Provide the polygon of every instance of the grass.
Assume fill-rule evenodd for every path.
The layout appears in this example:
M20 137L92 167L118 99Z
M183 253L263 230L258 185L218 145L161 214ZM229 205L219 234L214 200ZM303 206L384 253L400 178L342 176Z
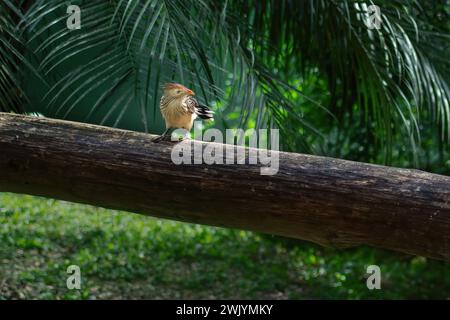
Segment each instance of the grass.
M375 299L450 298L450 263L409 256L370 248L339 250L324 248L304 242L284 239L255 233L160 220L144 216L35 197L0 193L0 299L167 299L186 298L205 299L209 298L264 299ZM372 264L380 265L382 275L382 290L368 290L366 284L366 267ZM78 265L81 270L82 282L80 290L69 290L66 286L68 265Z

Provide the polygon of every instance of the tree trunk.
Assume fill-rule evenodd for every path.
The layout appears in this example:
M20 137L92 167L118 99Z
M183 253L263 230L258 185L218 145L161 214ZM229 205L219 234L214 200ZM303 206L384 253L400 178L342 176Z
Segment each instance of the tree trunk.
M31 194L182 221L225 227L252 230L306 240L321 244L340 248L367 245L439 259L450 260L450 177L415 170L401 169L309 155L279 152L280 168L276 175L260 175L260 165L219 164L177 165L171 161L171 151L177 144L169 142L152 143L152 135L72 122L0 113L0 191ZM204 148L213 144L195 141L196 147Z

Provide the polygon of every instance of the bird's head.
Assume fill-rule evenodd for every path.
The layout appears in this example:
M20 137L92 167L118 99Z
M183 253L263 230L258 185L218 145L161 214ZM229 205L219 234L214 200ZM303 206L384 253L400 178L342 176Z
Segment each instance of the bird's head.
M164 86L164 95L176 98L180 98L186 96L192 96L196 94L191 90L184 86L180 84L174 83L169 83Z

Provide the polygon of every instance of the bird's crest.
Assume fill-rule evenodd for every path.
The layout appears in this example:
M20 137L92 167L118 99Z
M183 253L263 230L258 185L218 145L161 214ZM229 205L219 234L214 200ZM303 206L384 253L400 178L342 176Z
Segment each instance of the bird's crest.
M190 90L189 89L182 85L177 83L168 83L164 85L164 90L179 89L183 90L184 91Z

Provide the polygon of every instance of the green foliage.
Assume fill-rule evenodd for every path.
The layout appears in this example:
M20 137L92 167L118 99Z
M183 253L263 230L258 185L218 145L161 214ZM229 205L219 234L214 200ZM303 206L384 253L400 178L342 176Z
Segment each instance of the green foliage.
M261 2L258 6L244 6L243 15L254 28L254 34L259 37L254 41L265 65L271 65L278 69L281 78L288 82L302 76L313 74L328 81L324 92L330 93L329 99L324 103L338 120L332 126L345 134L356 124L360 135L368 140L370 146L385 147L385 162L391 162L395 135L397 131L410 139L409 143L414 156L421 137L420 117L430 118L440 125L440 133L447 132L447 125L450 120L448 83L444 80L450 68L450 60L437 58L448 55L448 25L436 25L435 20L423 15L425 8L417 1L290 1L282 2L274 0ZM381 29L369 29L364 22L364 14L371 3L380 6L382 16ZM437 12L448 15L442 7ZM242 6L239 1L235 8ZM442 0L433 2L443 4Z
M1 0L0 5L0 111L23 113L37 112L47 116L152 132L163 130L158 107L161 85L170 81L180 82L194 89L201 100L216 110L216 128L279 128L283 150L313 153L366 162L387 163L402 167L415 167L450 175L449 124L449 8L446 0L420 1L348 1L326 0L281 1L231 0L75 0L70 3L82 7L81 30L69 30L66 26L68 2L63 0ZM46 298L69 299L125 298L449 298L450 280L448 263L400 255L366 248L338 251L251 233L170 222L51 200L0 194L0 298ZM365 286L365 266L378 263L383 271L382 291L369 291ZM70 292L65 286L66 266L79 263L83 273L83 290ZM380 30L369 29L363 24L366 5L375 3L381 7L383 18Z
M371 299L450 298L450 267L448 263L366 248L336 251L297 241L287 240L255 233L158 220L153 218L46 199L0 193L0 299L24 298L69 299L131 298L244 298L303 299L308 298ZM366 286L366 267L372 264L379 265L382 272L382 290L369 291ZM81 267L82 290L68 290L66 286L67 267L74 264Z
M23 112L23 93L20 82L18 78L18 74L20 70L20 64L24 64L25 60L20 50L22 43L15 27L15 25L22 15L13 4L8 0L0 2L0 111L6 111Z
M447 173L450 112L448 78L450 67L449 56L449 9L445 0L435 0L425 3L413 0L342 1L330 0L277 1L229 0L220 2L208 0L147 0L71 1L82 9L82 26L79 31L66 28L67 2L63 0L40 0L32 1L7 0L2 3L0 14L4 26L0 31L0 49L4 54L0 76L1 109L15 112L36 111L48 116L154 132L162 130L162 120L157 108L162 84L169 81L177 81L195 89L203 103L211 105L217 112L215 126L221 129L232 127L269 127L281 129L282 147L286 150L321 154L363 161L418 167ZM369 29L364 22L369 4L379 5L382 13L381 29ZM31 103L25 104L23 92L27 93ZM430 147L434 153L431 157L436 160L430 165Z
M81 30L68 30L65 25L65 1L43 1L34 2L25 17L25 35L28 44L35 54L40 71L50 84L50 88L41 88L45 95L33 94L45 107L44 114L53 117L75 119L120 127L122 121L138 110L142 126L131 125L136 129L146 131L157 128L160 118L158 106L162 83L173 81L178 81L194 89L207 105L226 98L228 107L237 106L243 117L256 104L265 107L257 98L257 80L245 49L245 43L240 42L237 34L224 32L229 27L211 7L200 1L183 2L170 0L124 1L75 1L71 3L81 6L83 18ZM262 123L269 120L263 117L258 121ZM196 19L189 19L192 14Z

